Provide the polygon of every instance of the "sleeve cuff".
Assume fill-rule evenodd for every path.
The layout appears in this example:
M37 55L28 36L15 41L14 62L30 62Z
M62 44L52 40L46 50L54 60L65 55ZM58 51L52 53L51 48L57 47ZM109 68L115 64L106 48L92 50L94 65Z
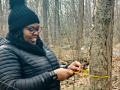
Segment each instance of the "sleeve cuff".
M70 64L68 64L64 67L67 69Z
M44 74L41 75L45 78L44 79L47 87L48 86L52 84L52 81L51 76L49 72L45 72Z

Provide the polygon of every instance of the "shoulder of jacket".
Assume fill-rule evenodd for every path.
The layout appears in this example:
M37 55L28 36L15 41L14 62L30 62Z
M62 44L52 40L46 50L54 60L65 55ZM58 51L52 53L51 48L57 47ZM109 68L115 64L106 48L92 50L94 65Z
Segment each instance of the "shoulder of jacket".
M3 45L1 45L0 48L3 49L17 49L15 46L7 44Z
M19 54L19 52L20 50L16 47L14 45L4 44L6 45L1 45L0 48L0 50L4 50L2 51L7 50L10 52L14 53L15 54Z
M4 54L4 50L6 50L11 53L18 57L18 58L23 59L23 55L21 54L19 49L13 45L5 44L7 45L1 45L0 47L0 51L3 51ZM18 61L21 63L21 60Z

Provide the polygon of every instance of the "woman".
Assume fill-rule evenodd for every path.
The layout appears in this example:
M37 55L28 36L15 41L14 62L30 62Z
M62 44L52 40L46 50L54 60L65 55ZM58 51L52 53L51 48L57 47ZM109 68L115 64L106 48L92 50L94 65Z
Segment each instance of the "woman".
M73 62L72 64L65 66L61 69L60 70L60 66L55 56L55 55L50 48L43 44L43 43L39 37L40 31L43 29L39 26L39 22L40 23L37 15L25 5L25 1L23 0L10 0L10 3L9 1L11 11L9 17L8 21L9 27L9 32L6 37L7 38L2 38L0 44L0 90L60 90L60 81L63 80L74 74L68 70L68 69L79 72L79 69L81 69L81 64L78 62Z

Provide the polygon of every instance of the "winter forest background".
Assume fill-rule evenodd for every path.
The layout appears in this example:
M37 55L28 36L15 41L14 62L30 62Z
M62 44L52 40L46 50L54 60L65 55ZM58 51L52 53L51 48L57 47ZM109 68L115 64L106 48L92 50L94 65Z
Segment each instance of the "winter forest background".
M113 52L112 61L112 67L111 65L112 71L112 76L111 81L112 79L112 85L111 90L119 90L120 88L120 50L120 0L92 0L26 0L26 5L31 9L36 12L36 13L39 17L40 21L40 26L44 27L43 28L41 34L40 32L40 37L43 41L46 44L53 50L57 57L59 62L62 64L65 64L70 63L74 61L80 61L83 65L87 62L92 63L91 59L92 55L91 53L93 49L94 50L91 45L91 39L94 40L94 35L92 34L92 30L96 29L96 34L97 32L100 38L107 32L103 32L103 34L99 33L98 32L99 28L97 30L95 27L100 24L94 21L97 19L95 15L99 16L99 18L103 18L103 17L98 15L101 14L100 13L105 15L108 12L106 7L106 12L99 11L99 14L95 13L97 9L95 11L95 8L102 8L104 3L115 2L114 3L114 16L114 20L113 31L112 44L111 48L113 49L112 54ZM99 90L97 89L89 89L92 87L88 87L92 84L90 77L88 76L80 75L76 75L67 80L61 82L61 90ZM5 37L8 32L8 16L10 11L9 8L9 0L0 0L0 37ZM107 49L103 47L102 49L98 47L99 51L105 49ZM86 68L87 70L91 67L87 66ZM100 7L99 3L103 3ZM98 56L102 57L102 53ZM100 42L99 38L97 41ZM102 90L106 90L107 89L100 89ZM109 8L109 4L107 4ZM104 86L100 86L102 87L104 88ZM109 11L112 11L112 7L111 10ZM100 81L101 79L97 80ZM99 86L95 85L98 87L100 87ZM99 43L98 46L100 45ZM108 52L107 50L106 53Z

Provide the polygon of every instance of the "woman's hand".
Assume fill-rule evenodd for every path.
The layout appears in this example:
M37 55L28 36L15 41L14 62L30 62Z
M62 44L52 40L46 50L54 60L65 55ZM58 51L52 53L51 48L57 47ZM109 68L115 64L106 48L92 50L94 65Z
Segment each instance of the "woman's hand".
M80 69L82 69L82 65L80 64L81 63L76 61L74 62L73 63L69 65L67 69L68 69L72 70L76 72L80 72L79 68Z
M56 75L57 73L58 79L56 80L64 80L70 76L74 74L67 69L57 69L55 70L54 71Z

